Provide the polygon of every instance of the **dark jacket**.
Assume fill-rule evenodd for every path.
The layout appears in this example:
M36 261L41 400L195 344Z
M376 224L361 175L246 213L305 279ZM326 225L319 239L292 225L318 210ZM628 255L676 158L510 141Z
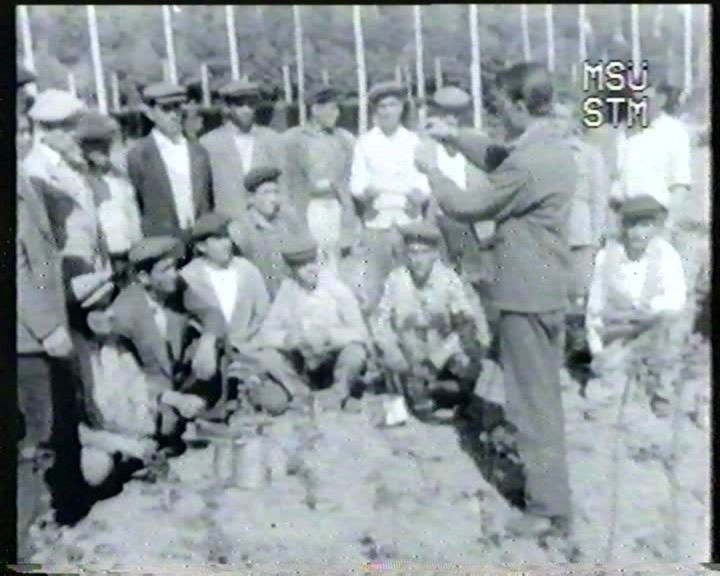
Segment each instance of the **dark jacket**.
M142 232L145 237L161 235L172 235L187 239L187 233L181 230L178 219L169 176L154 137L150 134L137 142L129 151L127 157L128 175L136 191L138 204L141 215ZM206 150L196 142L188 141L191 169L192 188L195 214L195 218L213 209L213 191L210 161Z
M571 196L576 180L576 171L572 151L561 130L548 123L540 123L528 130L497 168L488 174L490 185L483 189L468 192L461 190L449 179L434 169L429 176L434 194L442 210L448 215L465 222L492 218L497 224L494 246L494 253L497 265L497 277L493 290L493 299L500 310L537 314L566 308L569 267L569 250L567 232ZM489 143L486 137L469 130L460 132L456 145L466 157L481 168L485 167Z

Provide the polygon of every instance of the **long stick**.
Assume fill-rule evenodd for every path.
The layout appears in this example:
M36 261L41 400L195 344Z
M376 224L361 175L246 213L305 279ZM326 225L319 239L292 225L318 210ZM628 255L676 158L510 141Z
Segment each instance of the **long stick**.
M689 95L693 86L692 61L693 52L692 29L692 5L687 3L684 7L684 87L686 95Z
M162 6L163 14L164 34L165 36L166 50L170 76L169 80L174 84L178 83L177 67L175 55L174 42L172 26L172 15L169 5Z
M77 92L75 78L74 73L70 72L69 74L68 72L68 90L72 95L77 97Z
M422 21L421 7L418 5L413 6L413 15L415 38L416 64L417 94L419 110L419 119L420 125L424 125L425 109L424 103L425 97L425 80L423 54Z
M292 86L290 74L290 68L288 64L284 64L282 67L283 79L284 92L285 96L285 100L288 105L292 105Z
M587 23L586 6L583 4L579 4L579 58L581 63L587 59L587 48L586 27Z
M474 127L477 129L482 129L482 97L481 74L481 59L478 28L478 9L476 4L469 4L469 21L471 44L472 63L471 64L471 77L473 104L473 111Z
M119 81L117 73L113 73L111 77L112 102L113 106L113 110L117 112L120 110L120 96Z
M436 57L434 60L435 74L435 81L436 89L442 88L444 83L443 73L442 66L442 62L440 57Z
M521 4L521 22L523 45L523 53L525 61L530 61L532 57L530 39L529 33L528 12L528 8L526 4Z
M227 35L231 66L231 72L232 80L236 81L240 79L239 64L237 45L234 11L234 6L230 5L225 5Z
M641 59L640 32L639 31L639 6L636 4L631 4L632 44L632 58L635 65L639 66Z
M99 40L97 28L97 19L94 5L87 5L87 13L90 39L91 43L91 53L94 71L97 97L99 110L103 114L107 114L108 109L107 104L107 98L105 86Z
M360 135L367 131L368 124L367 111L367 81L365 64L364 43L362 24L361 5L353 5L353 19L357 69L358 91L358 128Z
M300 6L293 5L294 28L295 34L295 42L297 69L298 99L299 115L300 125L304 125L306 120L305 100L304 89L304 65L303 54L302 31L302 24L300 10Z
M555 44L553 10L553 4L546 4L545 7L546 32L547 40L547 57L548 69L551 73L555 71Z
M203 106L207 107L211 106L211 96L210 91L209 72L207 63L203 63L201 66L201 81L203 100Z

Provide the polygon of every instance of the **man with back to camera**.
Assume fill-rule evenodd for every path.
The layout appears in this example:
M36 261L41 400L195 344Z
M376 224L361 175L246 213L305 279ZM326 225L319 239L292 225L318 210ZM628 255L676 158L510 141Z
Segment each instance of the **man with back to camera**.
M511 530L518 532L537 533L549 530L569 535L572 519L560 381L560 373L563 361L569 251L567 232L570 198L575 182L575 169L571 151L561 130L550 122L554 88L543 64L523 63L512 66L502 74L498 104L508 135L514 142L507 157L489 174L490 186L472 193L462 190L425 157L417 157L418 167L427 174L435 197L444 213L465 222L493 219L497 226L495 250L498 272L493 296L500 313L499 323L501 356L505 379L508 417L518 429L517 446L526 470L526 514ZM483 135L456 128L437 118L427 129L429 136L454 144L472 163L485 167L490 142Z

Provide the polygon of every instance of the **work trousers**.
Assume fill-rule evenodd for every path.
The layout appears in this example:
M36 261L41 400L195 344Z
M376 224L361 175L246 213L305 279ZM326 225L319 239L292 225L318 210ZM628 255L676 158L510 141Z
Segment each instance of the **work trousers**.
M363 238L365 252L364 256L367 261L367 275L365 281L365 302L364 311L369 314L375 311L381 298L386 278L395 267L401 264L402 244L402 239L396 228L392 228L385 230L365 228Z
M527 314L502 310L500 314L500 354L504 372L506 393L506 411L508 418L517 428L517 448L526 472L526 496L528 513L571 521L571 508L560 376L563 361L565 330L565 314L561 311Z

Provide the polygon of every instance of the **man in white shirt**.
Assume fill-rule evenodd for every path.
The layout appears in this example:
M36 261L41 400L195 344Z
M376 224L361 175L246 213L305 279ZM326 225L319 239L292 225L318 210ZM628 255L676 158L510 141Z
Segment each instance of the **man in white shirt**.
M199 216L211 210L213 205L212 178L209 158L205 149L196 142L187 140L182 132L182 104L187 100L186 91L183 87L165 83L148 86L143 95L150 105L144 110L155 126L149 135L139 140L129 151L127 157L128 174L137 194L143 234L147 236L172 235L187 240L193 225Z
M622 229L621 242L610 239L598 255L590 291L586 322L589 346L594 358L594 364L600 373L609 359L621 357L626 360L625 372L636 370L640 361L651 359L648 364L654 377L652 389L647 390L653 408L659 416L666 414L672 390L664 377L676 360L677 346L670 342L670 324L684 308L686 303L686 287L682 262L673 246L661 237L662 226L667 216L666 208L652 196L646 195L627 199L619 210Z
M298 381L298 390L308 387L326 398L329 403L336 403L345 409L358 409L359 405L357 400L359 377L366 364L370 339L357 300L349 288L342 283L333 272L318 265L318 246L308 234L288 241L283 249L283 256L291 271L291 277L284 280L256 340L257 345L281 353L288 380Z
M378 301L384 280L394 264L401 250L401 241L394 227L422 219L430 194L429 184L426 177L418 171L414 163L415 151L419 143L419 137L401 125L406 88L399 83L386 82L375 85L369 92L368 99L373 109L375 127L358 138L354 151L350 187L352 196L362 205L366 244L372 264L371 279L368 284L370 307L374 307Z
M613 187L611 194L611 200L615 206L627 199L647 195L654 197L669 213L667 230L671 235L674 230L677 216L692 182L690 170L690 139L688 131L683 124L663 111L666 95L656 87L650 86L636 97L648 97L648 127L644 129L636 118L633 127L620 133L618 141L617 166L618 178Z

